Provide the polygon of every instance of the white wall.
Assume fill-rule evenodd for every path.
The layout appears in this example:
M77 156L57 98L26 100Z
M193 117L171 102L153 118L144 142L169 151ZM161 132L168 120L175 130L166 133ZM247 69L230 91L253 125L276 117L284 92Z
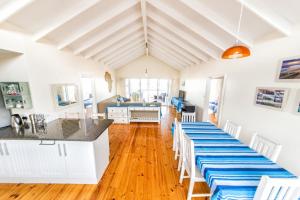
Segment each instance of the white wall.
M109 71L112 75L112 78L115 83L114 71L110 70L102 64L93 61L89 61L79 56L74 56L71 52L57 50L54 46L40 43L36 43L26 36L17 34L0 31L0 38L4 35L6 40L10 40L10 42L6 41L4 47L0 42L0 48L7 49L7 43L14 43L14 37L18 38L18 42L22 41L20 46L12 45L15 49L19 48L25 53L20 55L5 55L0 58L0 81L29 81L32 97L34 109L26 112L32 112L52 114L56 115L62 112L80 112L82 109L82 103L81 103L66 110L57 110L54 106L51 89L51 84L76 83L80 89L80 79L82 76L95 78L96 87L96 98L97 102L101 100L115 95L115 84L114 85L112 92L108 92L107 84L104 79L104 75L105 71ZM11 33L11 38L7 37Z
M117 93L121 95L125 95L125 91L124 80L127 78L145 78L145 70L147 67L148 71L148 78L153 78L168 79L172 80L171 96L178 95L179 82L180 72L172 67L161 61L151 56L143 56L126 65L116 70L116 76L118 81L117 84Z
M187 99L199 106L203 113L207 113L205 102L206 94L206 82L209 77L219 76L225 74L227 78L225 85L225 92L222 123L228 119L242 125L243 127L241 138L243 142L249 143L252 133L256 131L266 137L281 143L283 146L282 152L279 158L279 164L300 176L300 116L295 113L296 105L295 107L297 89L300 89L300 82L287 82L277 81L276 78L280 59L287 57L300 56L300 36L299 32L288 38L274 40L258 44L253 48L251 57L237 60L222 60L188 68L181 73L181 81L187 81L184 88L187 92ZM255 91L258 86L269 87L279 87L290 88L290 93L286 108L282 112L254 105Z

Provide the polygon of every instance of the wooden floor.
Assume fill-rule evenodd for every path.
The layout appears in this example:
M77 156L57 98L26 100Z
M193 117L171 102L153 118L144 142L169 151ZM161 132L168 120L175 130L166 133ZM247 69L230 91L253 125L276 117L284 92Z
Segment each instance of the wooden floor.
M163 116L161 124L142 124L120 125L112 125L109 132L110 136L111 161L104 175L98 185L77 185L55 184L0 184L0 199L6 200L7 199L38 200L104 200L109 199L144 200L184 200L186 197L189 179L185 180L183 186L178 183L179 173L176 168L178 163L174 159L174 154L172 150L172 138L170 129L172 120L174 119L175 111L171 108L163 107ZM205 185L196 185L195 191L207 190Z

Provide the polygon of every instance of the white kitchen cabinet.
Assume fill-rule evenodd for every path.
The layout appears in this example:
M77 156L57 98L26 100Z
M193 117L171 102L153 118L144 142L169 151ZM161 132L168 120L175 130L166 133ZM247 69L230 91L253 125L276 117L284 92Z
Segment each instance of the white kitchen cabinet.
M128 107L110 107L106 108L108 109L108 119L113 119L114 121L114 123L122 123L120 124L124 123L126 123L124 124L129 123L128 116Z
M63 145L58 142L52 141L43 141L43 143L38 145L39 156L38 154L38 156L40 169L39 172L41 178L45 178L50 177L56 178L61 177L65 175L66 171L65 159L63 155L62 146Z
M10 177L36 177L38 173L36 173L39 168L39 161L35 159L29 160L31 159L27 159L28 154L32 157L38 157L39 152L38 151L38 147L39 141L20 141L10 140L4 142L3 145L4 150L5 154L6 170L8 173L7 175Z
M76 179L82 179L91 178L95 177L96 172L95 165L91 165L94 161L94 153L93 144L89 142L83 142L79 145L78 146L78 142L64 142L62 143L63 155L65 158L66 167L69 178Z
M49 140L45 141L37 140L0 140L0 183L54 183L77 184L97 184L101 178L105 170L109 163L109 145L108 130L106 129L95 141L53 141Z

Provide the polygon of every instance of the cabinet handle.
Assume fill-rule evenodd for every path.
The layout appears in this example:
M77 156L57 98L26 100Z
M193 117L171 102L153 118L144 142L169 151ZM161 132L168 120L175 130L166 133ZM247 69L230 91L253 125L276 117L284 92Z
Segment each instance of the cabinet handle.
M5 153L8 157L9 155L9 153L6 143L4 143L4 147Z
M64 155L66 158L67 155L66 146L67 145L63 144Z
M41 140L39 145L55 145L55 140L52 141L52 143L46 143L51 141L48 141L42 142L45 140Z
M2 157L4 154L2 147L2 144L0 142L0 153Z
M58 151L60 158L62 156L61 147L60 149L60 144L58 144Z

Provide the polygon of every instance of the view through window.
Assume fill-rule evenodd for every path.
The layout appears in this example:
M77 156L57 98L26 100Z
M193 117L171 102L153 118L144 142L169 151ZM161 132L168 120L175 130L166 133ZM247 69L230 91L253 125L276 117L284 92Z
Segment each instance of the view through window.
M126 79L125 81L125 85L126 97L130 98L134 101L138 101L155 102L167 103L170 92L171 84L171 80L165 79Z

